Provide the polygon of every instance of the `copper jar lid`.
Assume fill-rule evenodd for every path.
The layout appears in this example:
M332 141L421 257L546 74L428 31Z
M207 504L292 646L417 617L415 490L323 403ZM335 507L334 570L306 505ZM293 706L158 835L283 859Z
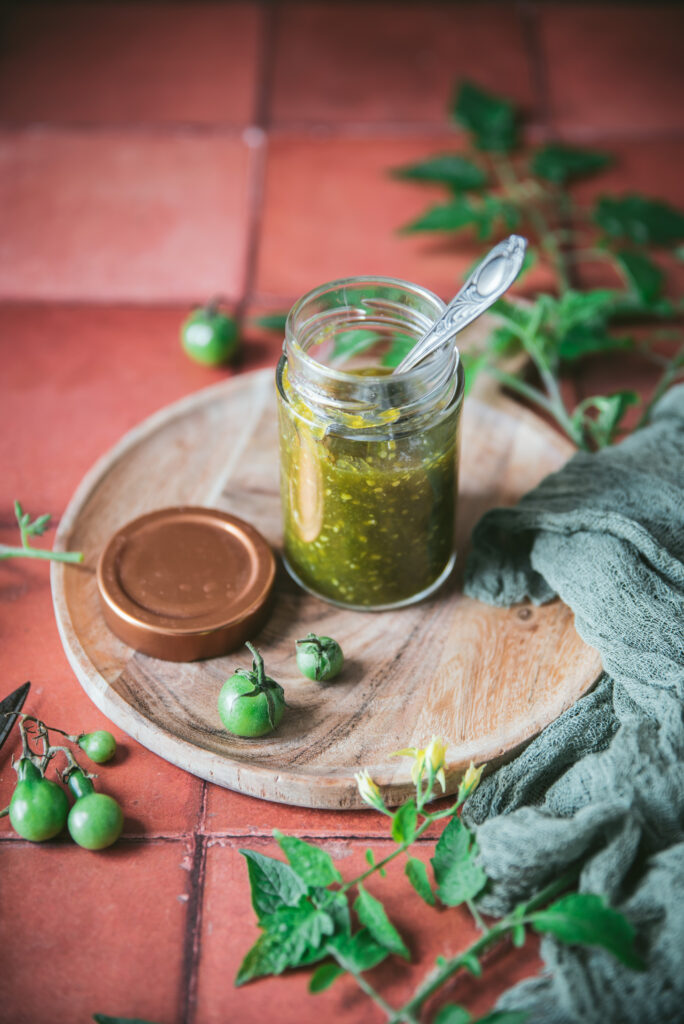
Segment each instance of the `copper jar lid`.
M114 534L100 557L97 574L102 610L107 624L116 635L132 647L151 656L170 661L191 661L226 654L254 635L264 623L275 577L275 558L266 540L248 523L231 515L209 508L185 506L157 510L131 521Z

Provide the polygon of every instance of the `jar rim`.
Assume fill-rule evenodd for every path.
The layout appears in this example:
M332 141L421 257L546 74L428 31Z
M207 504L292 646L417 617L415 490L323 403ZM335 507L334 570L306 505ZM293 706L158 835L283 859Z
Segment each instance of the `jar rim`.
M298 361L315 372L323 371L328 379L342 383L351 384L358 381L358 375L329 366L313 358L300 343L295 328L296 317L307 305L328 292L350 287L371 284L389 288L398 288L425 300L434 305L437 319L446 308L446 303L433 292L425 287L403 279L379 275L359 275L326 282L307 292L294 303L286 317L284 350L291 345ZM433 362L432 356L400 374L392 374L395 380L417 379L425 365ZM376 383L387 380L387 375L380 374L376 375L365 375L366 383Z

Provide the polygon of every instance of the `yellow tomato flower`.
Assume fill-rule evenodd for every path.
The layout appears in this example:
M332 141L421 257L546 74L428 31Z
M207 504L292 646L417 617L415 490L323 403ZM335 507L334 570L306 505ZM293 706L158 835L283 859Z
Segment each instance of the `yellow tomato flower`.
M443 792L445 791L445 776L444 769L447 746L446 741L434 735L425 749L413 747L405 748L395 752L392 756L409 756L413 758L414 762L411 768L411 776L413 783L417 787L426 767L430 770L433 777L439 781Z
M433 735L425 751L425 761L431 768L435 778L439 781L443 792L445 791L446 785L444 768L447 748L446 742L442 739Z
M472 793L478 786L485 764L482 765L478 768L471 762L461 781L459 795L461 799L464 799Z
M384 802L378 786L373 780L367 770L365 770L355 773L355 778L360 795L363 801L370 806L380 810L385 810Z

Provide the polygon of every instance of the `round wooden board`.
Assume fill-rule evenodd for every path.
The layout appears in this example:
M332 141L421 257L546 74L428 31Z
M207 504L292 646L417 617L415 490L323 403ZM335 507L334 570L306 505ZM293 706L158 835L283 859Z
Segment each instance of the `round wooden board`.
M71 665L90 698L118 726L162 757L207 780L259 797L308 807L351 808L360 806L353 772L367 767L393 805L412 791L408 759L389 756L400 747L424 745L434 733L448 738L447 790L453 793L468 762L493 762L508 757L590 688L600 671L599 656L576 635L571 611L557 601L545 607L492 608L462 596L458 571L436 596L422 604L393 612L361 613L334 608L299 590L280 567L271 619L255 640L263 653L269 673L284 685L289 709L277 733L258 741L240 740L224 732L215 707L220 686L237 665L250 662L245 649L225 657L192 664L165 663L134 652L109 632L100 613L95 575L98 557L110 535L129 519L164 505L197 504L218 507L252 522L278 551L281 542L273 370L236 377L166 408L126 435L84 478L59 526L56 547L84 551L83 567L52 565L53 598L58 626ZM533 415L499 398L495 407L469 397L464 410L459 515L459 567L472 526L487 508L511 503L569 457L572 447ZM311 630L338 638L347 658L343 674L335 684L320 685L302 678L296 671L294 641Z

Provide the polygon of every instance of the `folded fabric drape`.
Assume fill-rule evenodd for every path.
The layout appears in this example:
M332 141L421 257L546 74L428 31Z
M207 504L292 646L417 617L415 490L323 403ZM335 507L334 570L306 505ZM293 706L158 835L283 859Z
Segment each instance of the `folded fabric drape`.
M579 453L512 508L491 510L477 525L466 573L466 593L485 602L507 606L528 598L538 604L560 597L574 612L577 632L601 653L604 671L595 688L534 740L516 759L486 778L464 807L464 818L476 831L483 864L492 881L481 907L501 914L573 865L580 865L579 890L598 893L629 917L638 930L637 949L649 966L645 973L632 972L602 950L563 946L547 936L540 947L547 969L539 977L522 982L500 998L498 1009L527 1009L529 1024L651 1024L684 1022L684 510L684 385L668 392L655 407L650 425L614 447L595 454Z

